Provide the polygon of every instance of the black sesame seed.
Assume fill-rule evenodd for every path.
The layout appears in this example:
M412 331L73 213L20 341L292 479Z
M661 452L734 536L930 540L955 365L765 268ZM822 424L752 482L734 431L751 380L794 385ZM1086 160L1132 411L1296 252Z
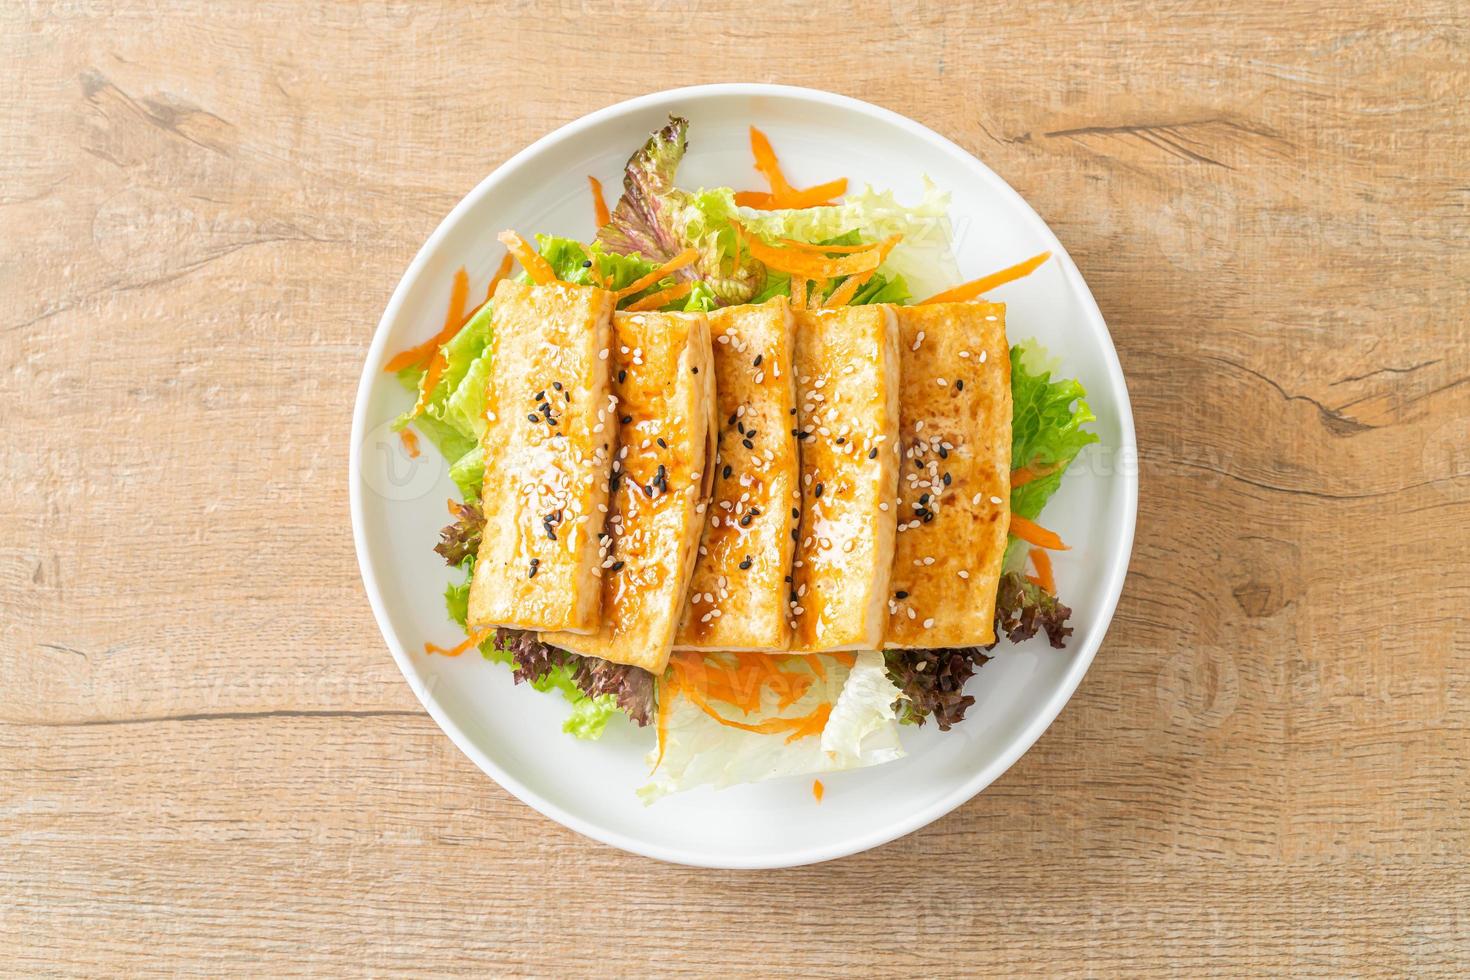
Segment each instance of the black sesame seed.
M957 379L955 382L955 389L958 391L962 391L964 387L964 383L963 379Z
M839 436L835 441L837 445L843 445L846 441L845 437Z
M567 402L571 401L571 391L564 391L564 397Z
M798 541L799 537L797 529L793 528L790 533L793 541Z
M626 425L632 422L632 415L625 415L620 418L620 423Z
M752 521L752 514L747 513L739 519L739 525L743 528L749 527Z
M691 373L696 374L698 374L699 369L696 365L695 367L691 367Z
M750 556L746 555L743 561L737 566L742 570L748 570L752 565L752 560Z
M942 477L942 481L944 485L949 486L952 481L951 473L945 472Z
M791 515L793 519L799 519L800 515L800 512L798 508L793 507L791 510Z
M761 365L763 359L763 355L757 355L753 361L753 366L758 367Z
M919 496L919 502L921 505L925 505L929 502L931 495L927 492L924 493Z
M939 449L938 453L941 459L948 459L948 451L942 444Z
M933 512L927 510L923 512L921 519L926 524L931 522L935 516Z
M609 493L615 493L619 486L623 475L619 472L614 472L609 481Z
M534 558L530 560L527 575L528 579L535 577L539 567L539 559Z
M657 444L662 448L668 449L667 444L661 436L656 439Z
M869 460L876 459L878 454L878 450L875 446L875 448L871 449L868 455Z
M592 264L591 260L584 260L583 265L584 268L591 268Z
M909 596L908 592L903 590L899 590L895 592L895 598L900 600L905 599Z
M822 497L824 490L824 484L820 482L815 484L814 493L814 497L818 498Z
M749 513L754 516L759 516L761 513L760 507L749 507Z
M742 440L742 444L745 448L749 450L753 450L753 442L748 438Z
M534 401L539 402L545 401L545 393L544 389L537 392L533 399Z
M732 426L736 425L739 417L737 413L732 413L729 417L727 424Z
M562 383L558 381L554 381L552 384L553 389L560 392L563 388Z
M539 423L541 420L541 416L535 413L528 413L527 417L530 422L535 423Z
M732 467L728 464L723 467L722 472L722 477L727 479L731 476L732 472Z
M794 407L789 410L789 414L793 416L797 415L797 409Z
M610 569L611 572L618 572L625 566L625 562L622 559L614 562Z
M626 369L620 369L618 373L618 381L620 384L625 382L627 375Z
M791 575L787 575L783 577L785 582L789 584L793 581Z

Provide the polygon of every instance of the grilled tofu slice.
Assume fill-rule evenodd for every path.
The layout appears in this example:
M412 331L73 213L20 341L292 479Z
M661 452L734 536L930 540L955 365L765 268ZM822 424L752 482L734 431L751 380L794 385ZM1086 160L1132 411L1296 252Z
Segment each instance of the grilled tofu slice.
M486 520L467 606L470 629L504 626L530 630L594 631L600 623L601 591L595 570L616 426L608 415L609 347L615 296L606 290L563 284L535 286L502 280L495 292L493 314L493 366L488 380L487 425L482 442L486 461L482 503Z
M613 466L611 499L600 564L603 618L601 628L591 635L555 632L543 636L546 642L571 651L661 673L666 665L680 620L714 476L711 466L716 432L711 424L716 396L708 321L701 314L651 313L617 314L614 319L612 391L618 401L613 411L619 446Z
M794 625L792 649L808 652L879 648L883 640L896 525L894 506L897 478L900 368L896 316L886 305L797 312L796 358L802 509L790 599Z
M798 453L794 429L795 394L793 318L785 297L777 297L764 305L722 308L710 315L717 408L712 424L719 429L718 454L710 468L715 477L713 499L705 517L698 557L675 646L679 650L786 651L790 644L788 584L795 546L791 534L799 516Z
M900 329L902 454L899 486L898 531L884 646L891 648L940 648L985 645L994 641L994 604L1009 528L1012 411L1009 356L1003 304L975 302L896 308Z

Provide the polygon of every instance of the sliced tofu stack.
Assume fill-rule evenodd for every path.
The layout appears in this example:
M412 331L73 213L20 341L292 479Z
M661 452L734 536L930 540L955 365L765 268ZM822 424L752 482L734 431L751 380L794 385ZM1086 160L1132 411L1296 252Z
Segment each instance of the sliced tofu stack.
M493 314L493 364L487 384L487 426L483 441L485 473L482 495L485 523L468 604L468 626L475 631L500 626L531 630L595 631L600 623L601 599L598 540L606 498L616 426L608 414L609 350L614 294L597 288L563 284L536 286L503 280L495 291Z
M679 650L786 651L790 644L788 593L794 546L791 532L799 514L798 453L794 427L795 395L793 318L784 296L760 306L727 307L710 314L717 407L714 423L720 427L713 496L705 520L696 565L675 646Z
M651 313L618 313L614 318L612 391L617 401L610 422L616 422L618 446L612 472L610 503L598 572L601 576L602 625L595 633L549 632L542 639L563 649L661 673L667 663L682 614L711 486L715 431L712 425L715 394L708 320L701 314Z
M994 641L994 604L1009 527L1012 412L1009 357L1003 305L979 302L896 308L900 329L902 454L899 487L898 531L884 646L891 648L937 648L985 645Z
M895 537L900 368L896 316L886 305L797 312L796 360L802 507L789 603L794 625L793 650L812 652L878 648L883 642Z

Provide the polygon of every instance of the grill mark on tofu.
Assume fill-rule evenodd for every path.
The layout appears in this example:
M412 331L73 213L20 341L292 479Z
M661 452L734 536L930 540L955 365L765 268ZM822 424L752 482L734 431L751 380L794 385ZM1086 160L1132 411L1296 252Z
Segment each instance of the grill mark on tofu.
M809 651L877 648L882 642L897 520L890 503L897 492L899 334L894 314L889 307L863 306L827 311L797 311L796 361L801 514L788 608L795 633L791 649Z
M784 296L762 305L726 308L710 314L718 408L713 423L719 427L719 457L710 465L715 477L712 501L702 520L702 539L675 649L785 651L791 642L786 596L794 546L790 533L800 512L791 513L798 472L798 453L789 418L796 402L792 367L794 322Z
M602 599L595 579L597 511L605 502L613 435L598 423L609 380L606 358L615 298L605 290L566 284L536 286L503 280L494 297L491 374L487 380L487 414L497 422L487 426L481 442L486 462L481 501L486 520L467 609L470 629L505 626L523 629L592 631L598 624Z
M618 439L606 525L599 540L599 568L602 596L602 625L591 635L549 633L544 640L562 648L661 673L666 665L683 610L710 485L709 466L714 389L708 322L702 314L618 313L614 319L612 396L605 407Z
M1011 401L1004 305L978 302L897 308L900 333L900 398L902 461L897 502L898 526L884 646L891 648L970 647L994 642L994 601L1009 528Z

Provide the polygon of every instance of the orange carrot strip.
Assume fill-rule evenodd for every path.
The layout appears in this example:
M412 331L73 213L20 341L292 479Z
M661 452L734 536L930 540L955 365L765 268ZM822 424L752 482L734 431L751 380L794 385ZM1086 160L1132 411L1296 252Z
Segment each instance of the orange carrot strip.
M849 669L854 668L856 661L856 654L848 652L834 652L836 653L825 654Z
M1013 489L1055 472L1060 468L1059 464L1050 466L1028 466L1015 469L1011 474L1010 484Z
M464 267L459 267L454 276L449 305L442 330L423 343L402 352L390 359L385 366L386 371L395 372L423 361L432 356L441 345L454 335L467 319L464 310L468 295L468 276Z
M756 168L766 179L770 186L772 196L779 199L783 194L789 193L792 189L782 173L774 151L766 135L756 127L751 126L748 131Z
M468 636L462 642L451 648L446 649L427 642L423 645L426 654L432 654L436 653L450 657L459 656L467 650L478 645L494 633L494 626Z
M660 266L627 286L617 291L617 298L621 299L635 294L658 282L665 277L698 261L699 253L697 249L688 247Z
M588 180L592 196L596 223L599 230L610 222L610 213L604 197L602 185L595 177L588 175Z
M635 312L656 310L678 299L688 295L692 290L693 284L685 281L649 295L626 307L626 311Z
M791 279L790 300L791 305L796 308L805 308L807 300L807 279L803 276L796 276Z
M787 209L802 209L830 204L834 198L845 194L847 187L847 178L841 178L800 190L793 189L783 194L772 193L778 208Z
M840 258L828 258L799 250L776 247L766 243L754 234L748 236L748 245L751 255L770 268L811 279L819 279L858 274L878 268L897 238L871 246L867 250Z
M847 305L852 299L860 288L874 275L874 270L855 276L848 277L827 299L824 306L829 307L839 307Z
M1048 250L1020 263L937 294L923 301L919 305L943 302L958 302L972 299L990 290L1028 275L1050 258L1051 254Z
M771 210L776 208L775 197L768 192L756 191L739 191L734 194L734 203L740 206L763 210Z
M507 251L487 287L486 296L486 301L490 300L493 296L496 286L509 275L512 267L512 255Z
M819 805L822 801L824 790L823 783L819 779L813 780L812 790L815 800Z
M1065 545L1057 534L1019 515L1012 513L1010 521L1010 532L1018 538L1038 547L1053 550L1069 550L1069 546Z
M1029 556L1037 572L1036 583L1049 593L1055 595L1056 588L1052 563L1048 552L1039 548L1032 548L1029 552Z
M528 243L512 230L507 230L500 233L498 238L516 258L535 283L544 285L556 282L556 275L550 264L535 251Z
M807 309L817 309L822 306L823 296L827 289L829 281L825 278L814 281L808 294Z
M406 428L400 431L400 440L409 458L418 458L420 454L420 447L417 435L411 428Z

